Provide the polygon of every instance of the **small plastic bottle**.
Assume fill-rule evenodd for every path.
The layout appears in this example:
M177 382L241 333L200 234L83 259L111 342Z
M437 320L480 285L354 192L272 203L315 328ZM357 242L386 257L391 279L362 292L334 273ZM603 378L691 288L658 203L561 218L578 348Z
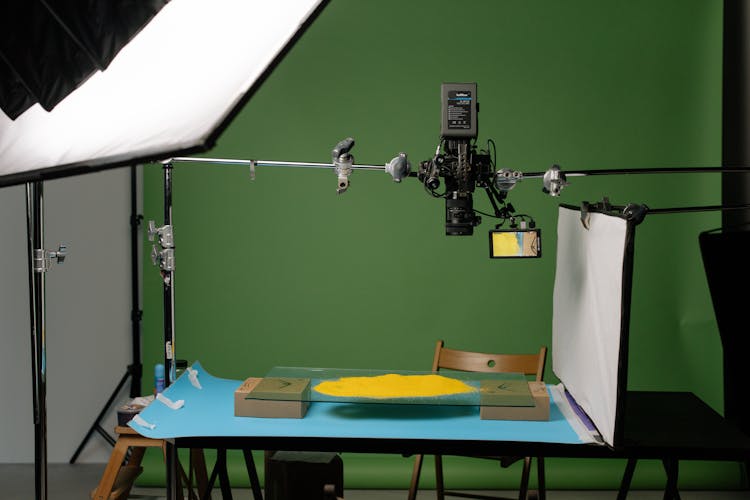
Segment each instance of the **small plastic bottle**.
M155 394L161 393L165 388L165 368L163 364L160 363L155 365Z

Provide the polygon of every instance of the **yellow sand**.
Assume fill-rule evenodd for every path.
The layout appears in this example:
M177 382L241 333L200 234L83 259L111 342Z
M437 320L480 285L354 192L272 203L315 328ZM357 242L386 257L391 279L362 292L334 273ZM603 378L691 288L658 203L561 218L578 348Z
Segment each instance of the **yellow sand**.
M496 256L510 256L519 255L520 249L518 241L514 233L510 232L505 233L492 233L494 254Z
M327 381L322 382L315 386L315 390L325 395L341 397L392 398L440 396L472 392L477 390L461 381L438 375L409 375L388 374L377 376L343 377L337 380Z

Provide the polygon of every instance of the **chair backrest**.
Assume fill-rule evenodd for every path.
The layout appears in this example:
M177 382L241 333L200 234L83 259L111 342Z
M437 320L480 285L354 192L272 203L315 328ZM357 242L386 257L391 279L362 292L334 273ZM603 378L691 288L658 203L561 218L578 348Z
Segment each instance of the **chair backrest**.
M535 376L535 381L543 381L547 350L546 346L542 346L537 354L494 354L457 350L444 347L444 340L438 340L436 346L432 369L437 372L440 368L471 372L518 373Z

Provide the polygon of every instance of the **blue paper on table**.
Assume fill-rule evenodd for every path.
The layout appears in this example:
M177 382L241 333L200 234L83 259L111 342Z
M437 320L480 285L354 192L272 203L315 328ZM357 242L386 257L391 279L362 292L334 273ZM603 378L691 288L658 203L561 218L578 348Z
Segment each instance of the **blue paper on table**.
M550 421L480 420L478 406L381 405L375 404L314 402L303 419L234 417L234 393L243 381L218 378L207 373L196 361L191 368L197 371L201 389L196 388L185 373L162 394L173 401L184 400L184 407L174 411L160 401L155 401L139 414L142 419L153 426L153 430L132 421L128 425L143 436L160 439L203 436L230 437L285 437L407 439L430 439L540 442L574 444L583 442L563 416L555 403L551 400Z

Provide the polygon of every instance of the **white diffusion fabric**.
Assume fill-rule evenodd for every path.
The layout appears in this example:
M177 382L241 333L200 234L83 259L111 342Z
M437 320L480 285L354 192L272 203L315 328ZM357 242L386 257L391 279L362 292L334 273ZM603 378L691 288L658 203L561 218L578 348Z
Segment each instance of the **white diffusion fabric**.
M557 255L553 302L553 371L592 420L607 444L613 445L617 400L617 390L622 320L623 274L628 225L623 218L591 212L589 230L582 225L579 211L561 207L559 211Z
M98 166L140 158L165 159L162 155L202 145L240 101L245 94L292 39L320 3L320 0L259 1L253 0L171 0L115 58L105 71L96 73L49 112L35 104L14 121L0 114L0 176L74 165Z

